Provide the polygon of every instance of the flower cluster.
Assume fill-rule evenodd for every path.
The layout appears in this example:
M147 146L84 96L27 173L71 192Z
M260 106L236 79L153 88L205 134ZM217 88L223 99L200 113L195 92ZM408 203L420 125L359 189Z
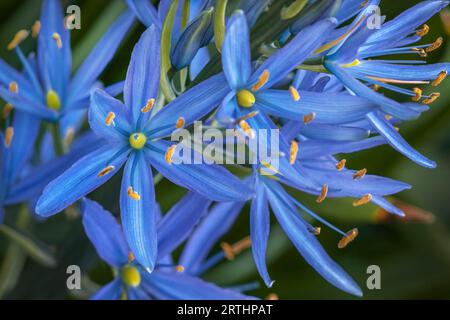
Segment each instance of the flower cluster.
M343 248L356 238L359 230L342 231L315 213L291 193L296 190L315 197L318 205L328 198L353 198L354 207L372 203L397 216L404 216L404 212L389 201L388 197L410 188L408 184L388 178L368 174L366 169L351 170L342 156L386 144L421 166L433 169L437 165L413 148L399 133L397 125L418 118L439 96L438 92L427 93L419 87L427 84L437 88L449 72L450 63L429 64L423 59L442 44L443 38L427 44L417 44L430 31L425 22L448 5L448 1L432 0L420 2L388 22L376 13L380 0L316 1L298 0L276 12L273 0L243 0L233 3L221 0L173 1L127 0L128 9L113 23L77 70L72 71L69 22L72 16L64 17L59 0L44 0L40 19L28 30L20 30L8 45L8 50L14 50L22 66L20 72L0 59L0 97L6 101L0 148L0 222L6 206L27 203L38 218L47 218L74 206L81 214L85 231L101 258L113 269L114 279L94 295L94 299L249 299L239 288L221 288L200 278L202 274L224 258L231 258L250 246L257 269L266 286L271 287L273 282L266 265L271 211L282 229L304 259L326 280L343 291L361 297L362 291L347 273L329 257L318 240L320 230L313 222L326 226L340 234L339 248ZM173 133L192 129L196 121L202 121L208 129L231 130L256 156L256 160L235 170L226 165L180 161L184 143L171 140ZM124 81L104 86L99 78L130 29L136 17L145 27L132 52ZM215 244L231 227L247 202L250 206L250 236L234 245L222 244L223 251L209 256ZM121 188L109 196L120 200L120 223L98 203L86 197L117 174L121 174ZM165 214L161 212L155 194L167 192L156 184L163 178L187 190L187 194ZM263 147L276 159L276 165L253 151L251 141L260 139L262 132L270 132ZM37 51L26 56L19 46L30 36L37 39ZM400 103L392 98L391 91L412 97L410 103ZM389 60L388 55L417 55L417 60ZM176 263L172 252L184 243L182 252ZM267 21L281 21L267 32ZM266 141L277 138L277 148ZM188 160L201 152L196 147ZM372 19L379 20L380 25L374 27Z

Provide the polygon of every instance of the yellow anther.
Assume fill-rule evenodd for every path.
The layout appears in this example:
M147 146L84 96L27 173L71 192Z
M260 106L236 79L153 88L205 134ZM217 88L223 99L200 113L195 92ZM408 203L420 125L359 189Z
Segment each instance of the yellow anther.
M180 265L178 265L175 267L177 272L181 273L184 272L185 269L184 266Z
M136 267L129 265L124 266L121 271L122 275L123 282L128 286L133 287L137 287L140 285L141 281L141 276L139 271Z
M249 108L253 106L254 105L256 101L255 97L252 92L251 92L247 90L240 90L237 94L237 99L238 105L245 108Z
M271 164L270 162L266 161L262 161L260 162L263 167L270 170L274 174L282 175L280 171ZM269 174L265 171L260 170L260 174L266 175L270 175L270 172Z
M184 127L185 123L185 119L183 117L179 117L177 121L176 122L176 126L175 124L176 129L180 129Z
M133 190L132 186L129 186L127 190L127 193L130 198L132 198L132 199L137 201L141 199L140 194Z
M41 24L39 20L37 20L37 22L36 20L32 26L31 30L32 32L32 36L33 38L37 38L38 34L39 35L41 27Z
M153 107L155 103L155 98L154 100L153 98L148 100L146 106L144 106L141 110L142 113L146 113L150 111Z
M432 81L431 85L435 87L439 86L445 79L447 76L448 72L446 71L441 71L434 81Z
M321 227L314 227L311 231L314 235L319 236L321 232Z
M143 148L146 144L147 142L147 138L144 134L140 133L134 133L129 136L129 142L132 148L139 150Z
M60 35L56 32L55 31L52 35L52 37L55 41L57 48L62 48L62 41Z
M388 114L387 114L384 116L387 121L389 121L393 119L393 116Z
M105 120L105 124L108 126L112 125L111 124L115 125L113 123L116 116L114 112L108 112L108 113Z
M115 169L115 167L111 165L110 165L106 167L99 172L97 176L99 178L104 176L108 174Z
M336 165L337 166L335 166L338 171L342 171L345 167L346 163L347 160L345 159L343 159L339 161Z
M290 86L289 89L289 91L293 100L295 101L299 101L300 99L300 95L297 89L292 86Z
M421 48L412 48L411 50L416 52L418 53L420 57L424 58L427 57L428 54L427 53L425 49Z
M427 105L431 104L437 100L440 96L441 94L438 92L434 92L436 93L432 93L429 98L426 99L422 101L422 103Z
M338 246L339 249L343 249L344 248L351 242L356 238L359 232L357 228L355 228L351 230L339 241Z
M372 90L376 92L378 92L380 89L380 85L376 84L372 85Z
M224 253L226 258L229 260L234 260L235 257L243 251L251 247L251 238L248 236L232 245L228 244L230 243L222 242L220 245Z
M244 132L250 139L254 139L255 137L255 132L251 127L245 120L242 120L238 122L240 127Z
M19 87L17 82L13 81L9 83L9 91L12 93L18 93L19 91Z
M263 87L267 82L270 76L270 72L266 69L265 69L258 79L257 83L252 87L252 91L257 91Z
M346 68L354 67L359 65L361 62L360 60L356 59L350 63L346 64L342 64L341 67Z
M259 114L259 111L253 111L243 116L236 121L236 123L238 123L243 120L247 120L253 118Z
M321 192L317 199L316 200L317 203L321 203L326 199L328 192L328 185L326 184L325 183L322 187Z
M9 50L12 50L16 48L19 44L27 38L29 34L29 31L22 29L17 32L11 41L7 46L8 51Z
M128 258L128 263L130 263L135 260L135 257L132 251L129 251L128 254L127 260Z
M414 95L416 96L412 97L412 101L416 102L420 101L420 100L422 97L423 92L422 89L416 87L411 90L416 94Z
M316 115L314 112L312 112L308 114L303 117L303 120L304 124L308 124L309 123L315 119Z
M443 43L443 37L438 37L431 45L424 50L428 53L429 53L436 50L441 47L441 46Z
M14 129L13 127L9 127L6 129L5 136L5 145L8 149L10 147L14 134Z
M8 103L6 103L3 109L3 118L7 118L10 114L13 109L13 105L12 105Z
M353 206L356 207L364 205L370 202L372 199L373 198L371 194L367 194L365 195L359 199L353 202Z
M70 146L72 143L74 139L75 135L75 129L73 127L69 127L66 131L66 133L64 137L64 142L65 146Z
M290 150L290 154L289 161L291 165L294 164L297 158L299 148L298 146L298 142L294 140L292 142L291 140Z
M426 24L424 24L422 28L417 30L416 33L417 36L423 37L429 33L430 29L430 27Z
M165 154L165 159L168 164L171 165L173 161L173 159L172 159L177 146L178 145L171 145L167 150Z
M278 295L274 293L272 293L268 294L265 298L265 300L279 300L279 299Z
M362 169L354 173L352 177L353 177L354 180L358 180L363 178L367 173L367 169L363 168L365 169Z
M57 92L53 90L48 90L46 98L48 108L53 109L51 110L59 111L61 107L61 104L59 96Z

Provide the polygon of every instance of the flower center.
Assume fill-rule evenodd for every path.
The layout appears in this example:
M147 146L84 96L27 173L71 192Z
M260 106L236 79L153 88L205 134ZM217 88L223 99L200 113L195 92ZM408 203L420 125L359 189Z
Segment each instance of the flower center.
M142 149L145 145L147 141L147 137L144 134L140 133L132 133L129 138L129 142L132 148L137 149Z
M251 92L247 90L240 90L237 94L237 98L238 104L242 107L248 108L252 107L255 103L256 100L255 97L252 92Z
M60 100L59 96L57 92L53 90L49 90L46 97L47 105L50 109L57 111L59 111L61 106Z
M122 268L122 278L124 283L129 286L133 287L137 287L139 286L141 282L141 278L139 270L135 267L130 265L126 265L126 266Z

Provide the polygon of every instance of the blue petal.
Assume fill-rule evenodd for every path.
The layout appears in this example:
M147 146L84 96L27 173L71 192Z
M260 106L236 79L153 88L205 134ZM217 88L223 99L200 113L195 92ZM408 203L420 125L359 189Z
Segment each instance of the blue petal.
M85 232L101 258L111 266L120 267L127 263L128 257L128 246L125 240L121 227L111 213L106 210L96 202L86 198L81 201L82 220Z
M153 271L156 263L157 253L157 241L154 188L151 168L147 163L142 152L134 152L130 157L125 167L122 182L120 198L121 218L125 236L130 248L138 262L149 272ZM140 199L133 199L128 193L129 187L139 195Z
M18 85L20 94L31 100L36 99L39 97L33 89L33 87L29 80L29 79L6 63L3 59L0 59L0 87L8 87L10 82L15 81Z
M367 118L375 128L379 134L383 136L392 147L407 157L414 162L418 164L427 168L434 168L437 166L435 162L427 158L414 149L408 144L388 121L384 117L374 113L367 114Z
M104 88L105 92L114 97L115 97L123 93L123 89L124 87L125 81L121 81L117 82Z
M245 15L243 11L239 10L232 15L228 22L222 49L222 59L223 69L229 84L232 89L238 89L246 85L251 73L250 37L247 23Z
M120 168L127 158L129 150L124 148L124 145L107 145L83 157L57 178L48 184L43 193L39 199L35 210L37 214L44 217L48 217L61 211L82 197L86 195L110 179ZM113 166L114 168L111 172L99 178L98 175L106 166Z
M152 4L150 0L126 0L126 2L129 7L140 21L149 28L153 24L159 29L161 29L161 21L164 20L159 18L158 13Z
M120 298L122 290L122 283L120 278L117 278L112 281L104 286L98 291L89 299L93 300L117 300Z
M384 198L380 196L373 196L371 202L381 207L386 211L392 214L397 215L404 218L405 214L402 210L398 208L394 205Z
M146 292L142 289L139 287L135 288L129 287L127 289L127 300L150 300L150 298Z

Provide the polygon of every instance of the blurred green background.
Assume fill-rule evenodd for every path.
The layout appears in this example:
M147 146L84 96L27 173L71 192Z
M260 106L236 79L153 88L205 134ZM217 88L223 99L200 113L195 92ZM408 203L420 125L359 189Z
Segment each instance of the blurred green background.
M450 81L446 80L439 88L442 96L421 119L401 126L401 132L413 146L438 162L437 170L428 170L415 165L388 147L381 147L347 157L349 168L367 168L370 173L387 176L410 183L415 188L398 195L398 199L433 213L435 218L433 223L380 220L377 208L370 206L354 209L349 201L328 200L318 207L310 196L298 195L306 204L344 230L359 227L360 236L345 249L339 250L336 245L340 237L324 227L319 238L331 256L346 269L362 287L365 299L450 299L450 293L450 115ZM8 209L6 224L16 229L22 229L34 241L20 245L0 233L0 297L12 299L68 299L86 298L98 284L106 283L112 277L109 268L99 260L82 230L80 219L69 211L42 223L32 220L17 207ZM282 299L317 299L352 298L331 286L309 267L274 223L272 229L268 258L269 271L276 282L270 290L263 288L249 292L262 297L274 292ZM122 0L81 0L77 1L64 1L65 5L78 4L82 11L82 29L72 31L72 42L74 65L78 65L110 24L125 7ZM20 28L29 28L40 14L40 0L2 0L0 4L0 57L18 68L18 60L13 53L6 51L6 45ZM259 280L248 250L233 261L223 263L206 275L206 279L230 286ZM105 83L109 84L124 78L131 50L143 28L137 24L102 77ZM115 179L92 195L114 213L119 214L117 187L120 178L117 174ZM164 180L157 187L157 198L165 211L182 196L183 191ZM72 264L78 265L90 277L83 280L83 291L69 293L66 288L66 267ZM223 241L235 242L248 234L248 207ZM390 19L418 1L391 1L383 0L382 13ZM366 289L367 269L368 265L378 265L381 269L381 290ZM441 21L437 15L429 23L431 30L425 41L432 42L440 35L446 37ZM446 41L443 47L429 56L428 62L450 61L450 47ZM22 45L25 52L34 49L34 42L29 40ZM24 247L35 255L25 254Z

